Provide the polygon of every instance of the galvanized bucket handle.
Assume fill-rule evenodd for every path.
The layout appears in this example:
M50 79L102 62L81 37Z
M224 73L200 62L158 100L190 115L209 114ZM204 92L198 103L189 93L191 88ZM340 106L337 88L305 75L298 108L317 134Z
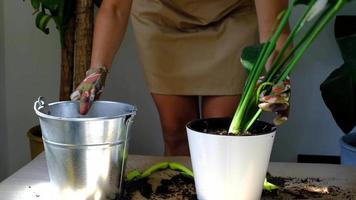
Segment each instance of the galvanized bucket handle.
M34 109L35 111L39 111L42 110L41 112L46 114L50 114L49 106L48 106L47 102L46 102L44 97L40 96L34 104Z
M128 114L125 118L124 122L126 126L129 126L133 121L133 119L135 115L135 113L129 115Z

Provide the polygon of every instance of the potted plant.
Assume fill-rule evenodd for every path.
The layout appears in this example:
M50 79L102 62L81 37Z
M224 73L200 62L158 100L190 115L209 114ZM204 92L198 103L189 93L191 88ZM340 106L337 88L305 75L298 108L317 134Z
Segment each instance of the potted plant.
M335 37L341 52L344 62L342 66L334 70L321 85L320 88L322 97L328 109L330 110L333 117L339 127L346 134L340 139L341 149L341 164L352 165L356 165L356 133L350 133L356 125L356 46L356 16L337 16L335 23Z
M61 48L61 79L59 91L59 100L69 100L70 95L73 90L73 86L78 85L85 76L85 72L90 64L90 60L92 44L93 20L94 9L93 11L94 2L99 7L101 0L97 0L93 1L89 0L78 0L74 1L70 0L31 0L31 5L34 10L33 15L35 15L35 26L44 33L49 34L48 24L52 21L54 22L59 33ZM32 159L43 151L42 134L39 125L36 125L28 130L27 134L30 141L31 157Z
M276 124L286 120L286 112L280 112L282 107L288 106L288 87L281 90L279 83L286 78L302 55L326 24L335 16L338 11L347 1L343 0L293 0L287 9L280 14L276 22L276 27L271 32L271 36L267 42L258 46L245 48L241 56L242 63L249 72L240 102L232 120L219 118L209 119L200 119L187 123L188 138L194 174L195 184L198 198L203 200L212 199L260 199L263 183L265 178L276 129L273 125L258 120L263 108L271 108L272 103L272 110L278 113ZM266 64L275 49L276 43L287 23L294 8L303 3L305 10L291 30L290 34L278 54L273 60L270 70L261 78ZM302 33L301 31L304 27L309 27ZM299 40L293 41L300 35ZM279 98L265 98L272 96Z

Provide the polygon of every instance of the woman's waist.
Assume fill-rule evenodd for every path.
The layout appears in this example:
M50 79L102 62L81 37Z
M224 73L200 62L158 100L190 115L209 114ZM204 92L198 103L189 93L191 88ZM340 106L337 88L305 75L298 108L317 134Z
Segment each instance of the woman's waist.
M188 24L202 26L217 22L223 19L232 13L238 13L243 14L248 13L255 12L253 0L134 0L133 11L134 12L141 17L156 18L161 21L165 21L166 23L175 25Z

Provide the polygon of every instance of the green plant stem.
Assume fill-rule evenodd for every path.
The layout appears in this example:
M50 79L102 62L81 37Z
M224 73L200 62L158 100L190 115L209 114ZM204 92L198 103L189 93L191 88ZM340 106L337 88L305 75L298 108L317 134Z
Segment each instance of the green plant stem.
M287 67L282 71L282 73L277 81L277 82L285 79L290 72L298 61L305 51L311 44L313 41L325 26L336 14L342 7L347 1L348 0L338 0L336 4L332 7L331 7L329 12L325 13L325 16L319 18L319 20L315 23L311 32L310 35L305 35L307 36L301 43L303 42L304 44L293 59L291 61Z
M283 65L283 64L278 65L283 57L285 53L285 52L292 43L294 38L300 31L304 25L306 20L306 18L309 12L313 6L315 4L316 0L312 0L308 6L306 10L302 16L293 28L291 32L288 36L280 51L279 51L277 56L273 62L272 65L271 70L267 73L266 78L265 80L269 82L272 81L272 77L274 77ZM287 60L290 58L288 57L289 58L285 60ZM292 55L294 54L289 54Z
M245 131L247 131L253 124L258 118L262 112L262 109L259 108L258 110L248 123L245 128Z
M158 163L157 163L153 165L147 169L141 174L141 178L144 178L149 176L153 173L160 170L167 169L169 165L169 162L160 162Z
M275 83L284 80L299 60L305 51L311 44L316 37L325 26L336 14L346 2L346 0L339 0L333 7L329 8L329 11L322 15L307 33L306 32L300 41L297 45L289 54L286 59L288 60L291 55L293 55L296 50L299 49L299 50L295 56L290 62L284 69L281 74L276 80ZM263 110L259 109L258 110L249 121L247 125L243 131L247 131L252 125L259 116ZM274 77L270 75L271 79ZM283 61L282 64L287 62ZM305 18L305 14L304 17L302 18Z
M273 61L271 70L268 72L265 78L265 81L269 82L273 81L273 78L276 74L284 65L290 58L299 47L299 45L298 45L293 48L282 62L283 63L279 64L288 47L290 46L293 41L294 37L299 33L301 29L304 25L307 16L310 10L313 6L316 1L317 0L313 0L308 6L308 7L302 16L298 21L287 38L280 51L279 51L277 56L275 60ZM248 120L247 125L242 130L246 131L250 128L260 115L262 113L262 109L257 109L257 111L250 119L246 119ZM268 84L268 86L272 86L277 82L272 82L272 84ZM266 88L259 88L260 90Z
M255 73L255 67L253 67L248 77L247 78L246 82L244 86L244 90L243 91L246 91L251 83L252 83L252 78L253 76L251 74ZM263 45L260 55L258 58L258 59L255 65L254 66L258 63L259 63L262 58L261 54L262 55L265 54L269 44L271 43L267 43ZM245 99L247 94L248 93L244 92L242 95L241 99Z
M229 132L234 134L238 134L239 132L239 128L241 125L243 114L243 112L245 108L247 103L249 103L244 99L247 99L248 92L244 92L242 95L237 111L236 111L230 126L229 128ZM246 81L243 92L244 91L247 91L249 88L252 82L252 79L253 75L251 74L255 72L255 67L253 67ZM259 63L262 58L262 55L265 54L265 53L267 49L270 44L268 43L266 43L263 47L261 51L261 53L256 63Z
M126 180L128 181L140 179L145 178L152 175L154 173L161 170L169 169L174 170L180 173L185 176L190 177L188 178L193 178L193 172L182 164L177 162L170 162L164 161L166 162L159 162L154 164L145 170L141 173L141 172L137 170L133 170L127 173Z
M270 56L274 50L277 42L290 16L292 11L293 5L290 5L287 10L284 14L280 23L276 31L273 35L269 42L264 45L262 52L259 57L257 62L249 75L247 83L245 86L244 92L246 89L246 95L243 95L237 110L229 128L229 132L235 134L239 134L243 125L247 120L243 120L245 116L246 110L251 100L254 95L254 91L259 77L261 73L265 66L265 64Z
M258 88L256 94L256 105L259 101L259 99L262 89L263 87L264 89L264 86L270 85L268 86L273 86L273 83L271 82L265 82L261 84Z
M183 165L179 163L175 162L169 162L168 166L170 169L178 171L184 174L185 175L190 177L193 178L193 172L189 169Z
M278 80L272 80L277 74L288 62L299 48L301 47L303 43L306 39L312 33L314 29L312 28L306 32L302 38L289 52L282 61L278 65L273 68L275 70L268 74L267 75L266 77L268 77L266 80L272 81L277 84ZM313 25L312 27L314 27ZM295 37L294 35L293 37ZM288 67L287 65L286 67ZM320 18L319 19L320 21Z

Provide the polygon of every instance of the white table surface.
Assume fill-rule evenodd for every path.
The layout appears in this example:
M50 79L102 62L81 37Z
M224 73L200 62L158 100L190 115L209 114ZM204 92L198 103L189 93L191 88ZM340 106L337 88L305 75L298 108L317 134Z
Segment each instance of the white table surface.
M50 191L49 179L45 156L43 153L9 177L0 183L0 200L34 200L53 199L53 195ZM303 178L312 177L321 178L330 182L330 184L351 188L356 188L356 168L352 167L329 164L316 164L294 163L279 163L271 162L268 170L273 176L294 177ZM129 155L127 166L128 170L135 169L142 170L154 163L161 161L173 161L180 162L191 168L191 166L189 157L173 157L151 156Z

